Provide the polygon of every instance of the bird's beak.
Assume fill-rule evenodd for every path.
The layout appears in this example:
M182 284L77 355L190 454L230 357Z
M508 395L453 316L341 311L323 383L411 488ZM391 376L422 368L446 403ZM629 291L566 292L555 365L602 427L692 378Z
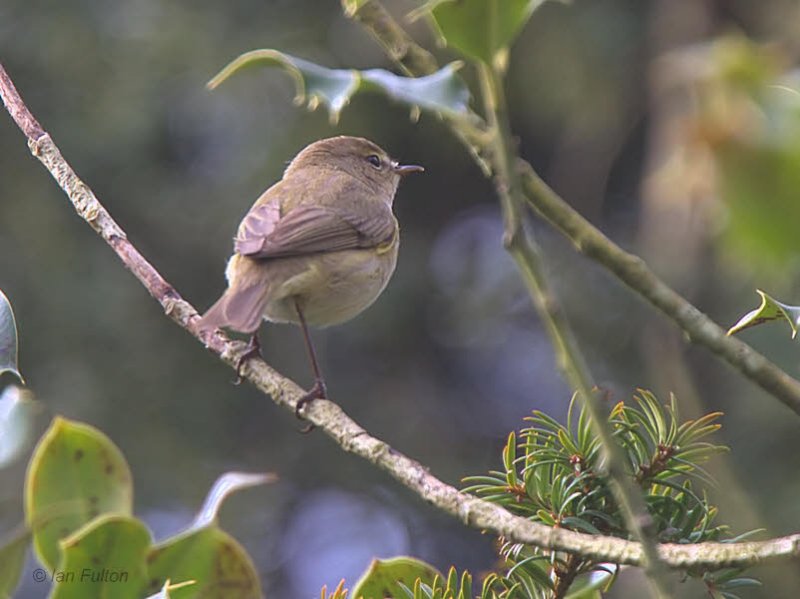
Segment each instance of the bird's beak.
M417 165L401 165L395 162L392 165L394 172L402 176L412 173L417 172L422 172L425 170L424 167Z

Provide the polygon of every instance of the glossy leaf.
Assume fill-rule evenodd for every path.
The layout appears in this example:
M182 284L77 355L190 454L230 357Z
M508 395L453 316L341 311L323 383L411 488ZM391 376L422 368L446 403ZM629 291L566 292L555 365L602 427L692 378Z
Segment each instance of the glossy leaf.
M62 559L54 573L54 585L51 599L80 599L110 597L117 599L138 599L147 583L145 558L151 541L149 531L139 520L128 516L108 515L96 519L61 541Z
M374 559L367 571L353 588L351 595L352 599L368 599L388 596L395 598L405 597L400 583L411 589L418 579L428 585L432 585L435 577L445 578L435 568L420 560L409 557L396 557L385 560Z
M223 597L234 599L260 598L261 592L258 574L247 552L237 541L216 525L217 515L225 499L238 490L271 482L276 478L273 474L230 472L219 477L208 494L203 506L190 527L183 533L167 540L154 547L148 557L150 586L148 591L153 592L168 579L179 581L195 581L190 587L173 587L169 595L179 599L193 597Z
M428 76L416 78L399 76L382 69L372 69L361 71L350 69L332 69L271 49L261 49L242 54L222 69L208 84L209 89L214 89L238 71L255 66L277 67L285 71L293 78L296 88L295 101L299 104L306 103L310 109L316 109L320 103L327 107L332 122L336 122L342 109L349 103L353 95L362 91L376 91L416 108L451 115L466 115L470 96L468 88L457 73L462 63L454 62Z
M26 390L15 385L8 385L0 395L0 468L12 463L27 449L32 441L36 417L41 411L41 407L33 398L33 394Z
M186 587L174 588L170 591L170 597L181 599L193 597L224 597L228 599L256 599L262 597L258 574L252 561L243 547L227 533L214 525L199 529L193 529L177 537L171 538L152 549L148 557L148 578L150 582L149 592L153 592L163 585L167 579L183 581L194 580L195 584Z
M438 34L445 43L471 58L491 63L498 52L509 47L535 9L542 4L545 0L430 0L410 15L412 19L424 14L428 16Z
M10 302L0 289L0 375L5 372L10 372L19 378L20 382L24 383L24 380L18 369L18 338L15 317Z
M30 539L30 534L26 531L9 541L0 548L0 599L6 599L13 596L13 592L19 583L21 572L25 562L26 553Z
M56 568L60 558L60 541L101 514L112 513L130 516L132 509L132 481L129 467L117 447L102 433L91 426L57 417L38 443L29 464L25 485L25 510L26 522L33 533L34 547L41 562L50 570Z
M758 308L746 314L733 326L728 330L727 334L732 335L745 329L771 321L784 319L790 326L792 333L792 338L796 337L800 323L800 306L794 306L781 303L776 300L761 290L756 291L761 297L761 303Z

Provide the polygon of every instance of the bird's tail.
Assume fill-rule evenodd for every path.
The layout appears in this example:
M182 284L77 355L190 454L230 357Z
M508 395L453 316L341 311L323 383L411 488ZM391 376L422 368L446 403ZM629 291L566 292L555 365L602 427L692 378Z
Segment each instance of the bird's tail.
M227 328L244 333L252 333L256 331L261 323L268 298L268 286L265 281L258 281L246 287L231 285L214 305L210 307L202 317L198 326L203 329Z

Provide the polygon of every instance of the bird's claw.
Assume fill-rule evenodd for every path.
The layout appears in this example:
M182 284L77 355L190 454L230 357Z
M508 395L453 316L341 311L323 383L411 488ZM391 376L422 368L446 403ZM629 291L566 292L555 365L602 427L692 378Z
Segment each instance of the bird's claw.
M250 339L245 349L236 361L236 378L231 384L240 385L243 379L242 374L242 369L245 363L252 358L257 357L261 358L261 346L257 334L254 334Z
M324 381L318 378L311 389L299 398L295 406L295 416L300 419L304 418L301 413L307 404L316 399L328 399L326 385ZM314 424L310 424L300 431L303 433L310 433L314 428Z

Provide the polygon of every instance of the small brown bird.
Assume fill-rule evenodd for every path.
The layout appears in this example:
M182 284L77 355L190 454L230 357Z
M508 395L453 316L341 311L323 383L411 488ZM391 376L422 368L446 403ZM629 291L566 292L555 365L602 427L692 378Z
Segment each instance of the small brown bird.
M314 142L305 148L291 161L282 178L259 197L241 222L234 243L234 251L226 270L228 289L200 320L200 328L227 328L252 335L249 350L239 363L260 352L257 331L262 319L301 325L315 380L314 386L297 404L296 413L310 400L328 397L308 331L308 325L323 327L347 321L371 305L383 290L395 268L399 243L399 227L392 211L392 204L400 179L406 174L425 170L417 165L400 165L376 144L363 138L340 136Z

